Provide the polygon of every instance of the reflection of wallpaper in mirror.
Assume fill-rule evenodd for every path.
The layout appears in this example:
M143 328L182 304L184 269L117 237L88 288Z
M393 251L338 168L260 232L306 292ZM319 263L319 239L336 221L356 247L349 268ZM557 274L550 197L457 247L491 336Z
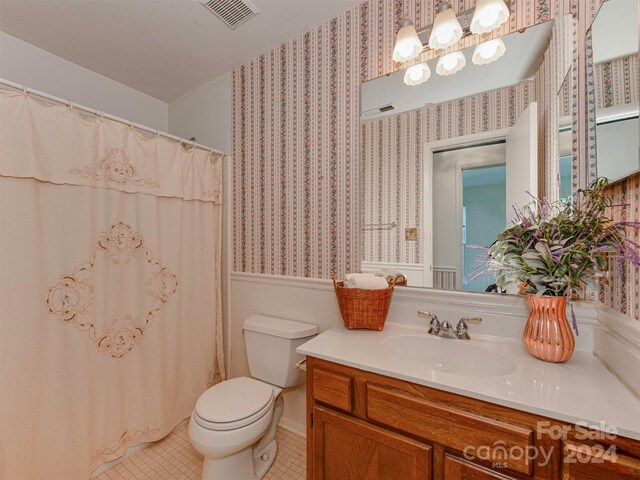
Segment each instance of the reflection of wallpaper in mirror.
M566 78L562 85L559 95L559 117L568 117L572 115L571 94L570 90L571 86L571 78Z
M614 106L631 104L639 102L640 96L640 77L638 57L636 55L632 55L597 64L594 68L594 85L596 109L606 108Z
M599 300L635 319L640 321L640 267L634 267L628 263L620 269L615 264L615 260L612 260L612 268L608 276L608 283L600 282L599 287ZM619 219L640 219L640 172L610 186L608 191L612 198L615 205L624 205L624 208L617 208L613 210L614 218ZM628 236L640 245L640 230L628 228Z
M364 232L364 262L371 262L420 264L422 260L422 246L423 145L428 142L501 129L510 127L529 104L535 100L534 84L529 81L518 85L404 113L366 122L361 130L363 187L362 198L364 224L396 222L399 228L386 231ZM418 242L404 242L403 233L406 227L418 227Z
M556 21L549 46L545 54L544 59L535 77L536 95L538 102L538 190L539 194L551 200L558 200L560 193L557 179L560 172L558 141L559 124L558 124L559 98L558 94L561 90L566 76L572 65L573 42L573 28L571 16L556 17Z

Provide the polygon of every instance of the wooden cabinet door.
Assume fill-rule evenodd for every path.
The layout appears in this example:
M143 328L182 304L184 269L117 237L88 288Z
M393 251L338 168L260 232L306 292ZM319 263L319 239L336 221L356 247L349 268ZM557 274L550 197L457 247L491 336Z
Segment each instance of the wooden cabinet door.
M512 477L488 470L457 458L446 455L444 462L444 480L503 480L514 479Z
M369 424L363 421L317 406L313 409L313 474L311 478L316 480L431 480L432 452L431 446Z
M562 467L563 473L563 480L640 480L640 460L617 453L613 450L605 451L580 443L564 442L564 459Z

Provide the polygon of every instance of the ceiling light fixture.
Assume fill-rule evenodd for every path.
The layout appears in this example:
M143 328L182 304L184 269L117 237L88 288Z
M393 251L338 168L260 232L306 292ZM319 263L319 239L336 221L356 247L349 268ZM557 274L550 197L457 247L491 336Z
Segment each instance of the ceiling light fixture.
M403 19L400 24L400 28L397 35L392 57L395 62L405 62L415 58L422 52L422 43L419 38L412 22L408 19Z
M462 52L458 51L444 56L439 59L436 67L436 71L439 75L443 76L450 75L454 74L461 70L466 64L466 60Z
M429 40L429 47L434 50L447 48L457 43L462 38L463 30L450 3L446 2L441 2L438 8Z
M498 28L508 20L510 13L503 0L478 0L470 27L470 31L474 34L479 34L488 33Z
M483 65L488 64L502 57L506 51L506 47L501 39L497 38L480 44L476 46L472 59L473 63L477 65Z
M404 84L411 86L416 86L421 84L425 82L430 78L431 72L429 66L425 63L420 63L412 66L407 69L404 76Z

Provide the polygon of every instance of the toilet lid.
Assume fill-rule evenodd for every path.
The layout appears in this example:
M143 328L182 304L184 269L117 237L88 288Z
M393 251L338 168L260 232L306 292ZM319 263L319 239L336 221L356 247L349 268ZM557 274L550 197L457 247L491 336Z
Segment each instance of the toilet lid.
M257 413L267 408L272 401L274 392L271 386L263 382L245 377L240 377L221 382L204 392L197 401L195 409L196 415L209 423L227 424L252 417Z

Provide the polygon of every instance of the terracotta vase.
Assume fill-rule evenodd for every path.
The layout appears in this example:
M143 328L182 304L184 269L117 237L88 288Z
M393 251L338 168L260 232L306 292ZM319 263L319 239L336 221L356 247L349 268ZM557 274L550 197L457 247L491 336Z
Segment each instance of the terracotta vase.
M544 361L558 363L567 361L571 356L575 347L575 342L572 330L566 315L567 298L563 296L543 296L527 295L530 306L530 313L524 330L523 339L524 344L529 353L535 357Z

